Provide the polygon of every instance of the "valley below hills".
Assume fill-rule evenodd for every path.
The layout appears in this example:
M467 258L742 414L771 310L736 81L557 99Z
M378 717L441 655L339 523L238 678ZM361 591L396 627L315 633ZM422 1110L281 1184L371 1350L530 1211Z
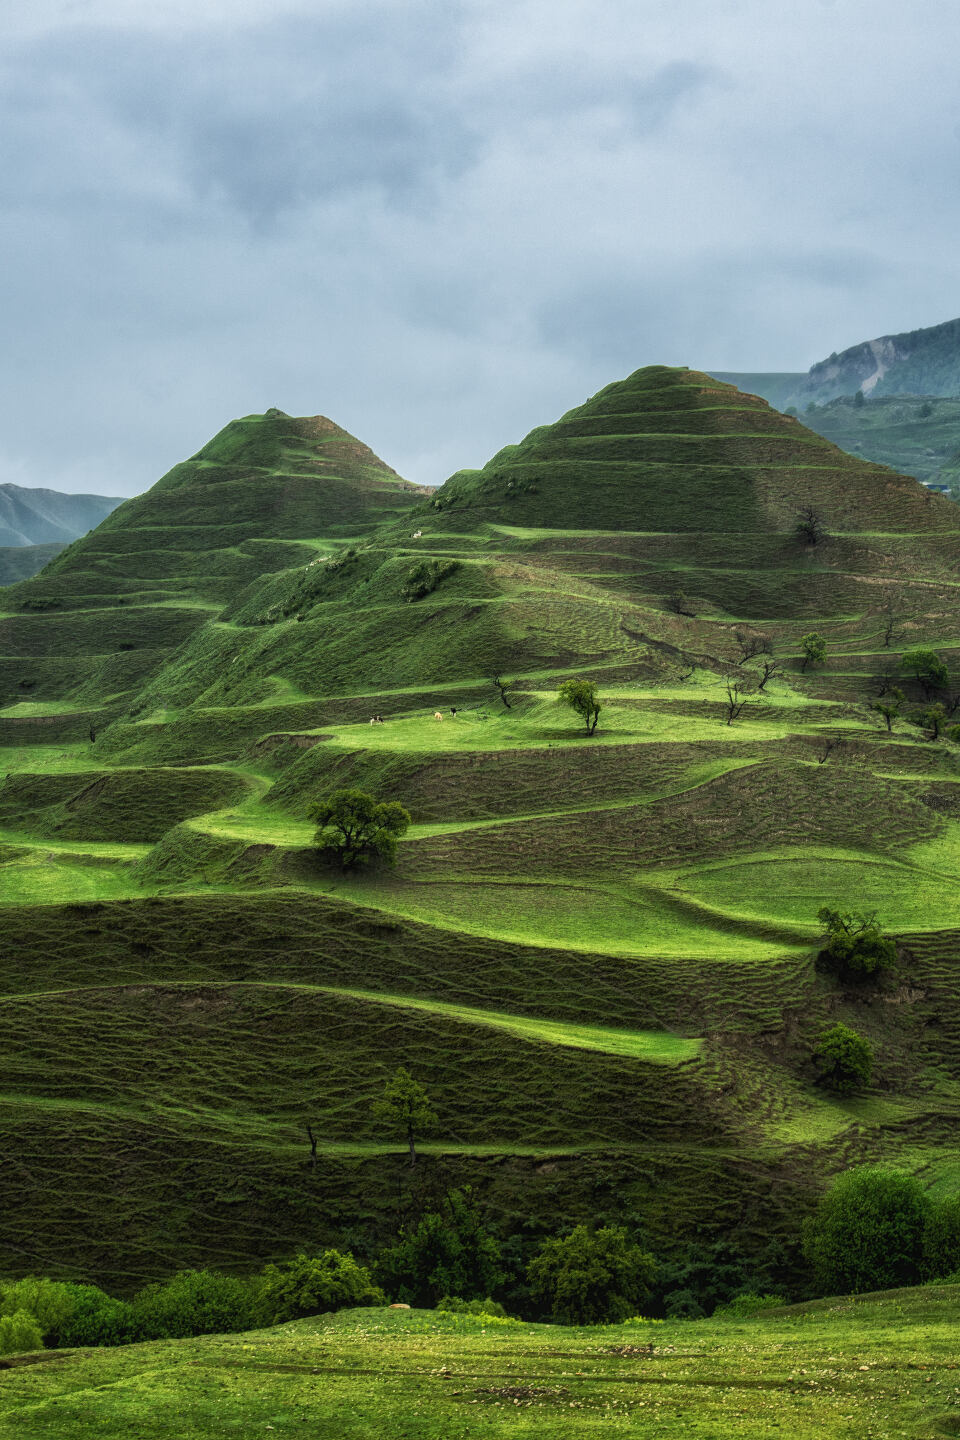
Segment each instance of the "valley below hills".
M3 594L0 621L0 915L4 1056L0 1230L7 1272L94 1281L119 1294L193 1265L241 1274L307 1247L374 1249L445 1190L466 1186L504 1243L532 1246L567 1223L629 1223L664 1258L709 1240L758 1254L776 1245L784 1283L802 1284L799 1227L834 1174L876 1161L916 1174L936 1196L960 1187L960 732L960 507L908 477L846 452L756 396L693 370L648 366L434 491L410 484L333 421L271 411L232 422L199 452ZM412 816L394 863L345 873L317 858L311 806L348 786L403 804ZM878 984L843 983L818 964L821 907L875 913L897 956ZM399 1065L425 1085L438 1118L414 1170L371 1106ZM841 1021L868 1039L875 1058L870 1084L846 1096L820 1086L810 1055L818 1034ZM594 681L602 704L594 734L556 696L570 677ZM935 682L908 662L916 647L935 650L943 668ZM890 723L873 706L900 691Z

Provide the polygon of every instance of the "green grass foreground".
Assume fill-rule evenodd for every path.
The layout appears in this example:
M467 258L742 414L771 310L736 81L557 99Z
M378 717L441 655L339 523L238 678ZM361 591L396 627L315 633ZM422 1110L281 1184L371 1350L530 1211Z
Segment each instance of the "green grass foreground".
M96 1436L100 1440L205 1440L222 1434L430 1440L493 1436L578 1437L603 1434L703 1440L788 1434L794 1440L864 1440L864 1436L934 1440L960 1431L960 1285L816 1302L745 1321L645 1322L590 1328L556 1327L426 1311L355 1310L303 1320L261 1332L88 1351L48 1352L36 1365L17 1361L0 1375L0 1435L58 1440Z

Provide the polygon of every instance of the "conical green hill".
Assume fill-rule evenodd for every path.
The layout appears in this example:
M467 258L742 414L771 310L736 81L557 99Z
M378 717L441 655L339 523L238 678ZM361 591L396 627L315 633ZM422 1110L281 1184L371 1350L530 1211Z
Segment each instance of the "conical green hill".
M325 417L294 418L275 410L231 422L193 458L176 466L146 493L123 504L99 528L70 546L38 576L6 591L7 618L0 620L0 701L39 700L68 696L111 700L135 689L170 653L239 591L262 574L310 562L332 537L347 539L415 505L424 492L408 484L361 443Z
M881 531L905 532L955 530L958 513L911 480L846 454L793 419L771 409L764 401L696 371L651 365L607 387L555 423L534 429L520 444L504 447L482 470L458 472L440 490L432 503L445 527L458 528L477 521L555 529L623 529L636 532L785 532L794 528L800 506L816 507L827 527L841 533Z

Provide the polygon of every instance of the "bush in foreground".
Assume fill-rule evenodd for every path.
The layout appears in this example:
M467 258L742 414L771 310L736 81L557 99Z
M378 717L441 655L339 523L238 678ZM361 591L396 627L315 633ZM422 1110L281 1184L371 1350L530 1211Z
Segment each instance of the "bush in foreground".
M466 1192L454 1190L446 1197L443 1211L426 1213L415 1229L401 1235L397 1243L381 1251L374 1265L376 1278L395 1299L421 1307L434 1306L442 1295L454 1295L468 1299L485 1297L500 1286L504 1277L501 1270L499 1244L483 1225Z
M820 1200L816 1211L803 1226L803 1247L821 1294L861 1292L918 1284L924 1272L924 1236L932 1204L917 1179L905 1173L866 1166L839 1176Z
M639 1312L650 1296L657 1269L654 1258L631 1240L627 1230L619 1226L609 1226L593 1231L580 1224L568 1235L547 1240L527 1269L532 1295L546 1306L555 1322L571 1324L592 1324L623 1321Z
M368 1270L357 1263L352 1253L328 1249L317 1257L301 1253L282 1264L265 1266L260 1283L259 1300L268 1322L274 1324L302 1317L349 1307L376 1306L385 1304L384 1292L375 1285Z
M23 1310L18 1310L11 1314L0 1317L0 1355L16 1354L41 1349L43 1342L41 1327L33 1315Z
M131 1306L131 1322L134 1333L141 1339L183 1338L194 1335L235 1332L256 1327L261 1321L262 1313L258 1300L257 1285L250 1280L207 1270L187 1270L176 1274L168 1280L148 1286L136 1295Z

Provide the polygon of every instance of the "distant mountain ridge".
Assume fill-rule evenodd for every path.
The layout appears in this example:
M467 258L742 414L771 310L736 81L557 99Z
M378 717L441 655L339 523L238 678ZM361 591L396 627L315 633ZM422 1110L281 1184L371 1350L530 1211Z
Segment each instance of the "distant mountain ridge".
M814 364L807 373L711 372L716 378L758 395L781 410L793 405L800 409L811 403L821 405L842 396L851 396L861 390L870 399L904 394L954 398L960 394L960 317L935 326L867 340Z
M122 502L122 497L111 497L89 494L69 494L42 488L28 488L9 483L0 484L0 547L13 547L70 543L94 528Z

